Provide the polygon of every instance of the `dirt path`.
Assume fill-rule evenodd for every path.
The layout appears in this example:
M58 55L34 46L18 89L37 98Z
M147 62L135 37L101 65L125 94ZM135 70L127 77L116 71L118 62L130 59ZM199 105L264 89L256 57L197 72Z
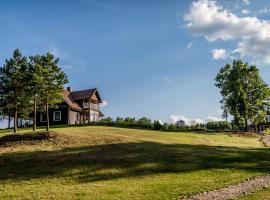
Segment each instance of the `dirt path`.
M249 193L252 191L255 191L261 189L265 187L270 186L270 175L266 175L268 176L257 177L241 183L236 185L229 186L229 187L216 190L208 192L202 193L186 198L182 199L185 200L227 200L236 198Z

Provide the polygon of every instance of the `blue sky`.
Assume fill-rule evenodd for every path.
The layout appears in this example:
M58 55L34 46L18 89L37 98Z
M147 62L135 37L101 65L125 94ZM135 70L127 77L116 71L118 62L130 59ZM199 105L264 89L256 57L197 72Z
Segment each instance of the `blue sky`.
M160 0L139 0L135 1L127 0L32 0L0 0L0 61L2 66L4 59L10 57L15 48L19 48L26 56L50 51L60 58L60 65L68 75L70 81L69 85L75 90L97 87L100 91L102 97L109 104L101 109L106 115L114 117L120 116L124 117L129 116L138 118L143 116L164 121L183 118L194 119L203 119L211 117L220 117L219 91L214 85L214 78L218 71L226 62L230 62L235 58L240 58L251 63L256 63L266 81L270 82L269 74L270 52L267 48L270 44L270 21L270 2L261 0L212 1L208 0L192 1L172 0L168 1Z

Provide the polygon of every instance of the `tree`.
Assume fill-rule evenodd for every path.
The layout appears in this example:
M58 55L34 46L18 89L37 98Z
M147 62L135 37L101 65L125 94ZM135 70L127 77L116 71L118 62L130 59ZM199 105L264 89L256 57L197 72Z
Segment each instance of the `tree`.
M159 120L155 120L154 123L154 128L155 130L159 130L162 129L162 125Z
M46 69L47 68L43 68L42 61L43 63L42 57L39 55L35 55L37 56L30 56L29 59L29 95L31 98L31 102L33 105L33 131L37 130L36 129L36 119L37 107L42 107L40 100L42 96L42 89L45 88L43 74Z
M113 119L110 117L106 117L108 118L104 118L99 121L99 122L107 124L112 124L113 123Z
M142 128L152 128L152 124L151 119L145 118L147 117L143 117L138 120L137 121L138 125Z
M47 53L46 55L42 55L39 59L39 63L42 67L42 87L40 87L40 100L43 104L44 105L45 104L46 115L46 119L47 123L46 130L49 131L49 108L50 106L54 106L61 102L62 101L61 92L63 91L64 87L65 84L68 83L67 75L62 71L58 64L59 59L54 57L54 55Z
M136 119L135 118L127 117L126 117L124 121L128 123L132 123L136 122Z
M163 131L164 130L168 130L169 128L169 124L165 122L162 126Z
M263 80L260 76L259 71L256 66L244 63L240 60L234 61L232 65L227 64L220 70L215 79L216 81L216 85L220 90L222 97L223 97L222 102L223 106L222 106L224 113L228 114L228 113L234 117L234 123L239 128L243 122L245 131L248 131L248 122L253 123L256 127L256 124L260 123L266 114L269 107L269 101L270 91L267 84Z
M212 122L207 122L206 124L206 128L209 130L232 130L232 128L231 124L225 121L216 121L218 122L210 121Z
M221 103L221 109L223 110L222 117L223 118L227 121L225 122L228 122L229 113L228 109L228 105L227 107L225 99L222 99L220 103Z
M124 124L124 119L120 117L117 117L115 121L116 126L120 126Z
M23 56L19 49L16 49L13 54L13 57L8 60L6 60L4 65L0 69L0 102L1 114L4 116L8 116L13 115L14 121L14 134L17 130L18 120L18 116L24 117L29 115L29 107L28 103L29 98L26 92L28 87L28 82L27 71L28 67L27 62L27 58Z

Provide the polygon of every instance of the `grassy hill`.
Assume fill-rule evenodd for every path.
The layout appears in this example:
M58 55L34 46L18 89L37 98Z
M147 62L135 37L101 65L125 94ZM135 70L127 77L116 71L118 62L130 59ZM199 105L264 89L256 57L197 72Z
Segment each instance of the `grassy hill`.
M45 140L31 140L7 142L0 142L0 199L175 199L203 191L210 190L237 183L251 177L270 173L270 153L268 149L263 147L257 136L242 136L222 134L174 133L117 128L99 127L69 127L67 128L55 128L56 135ZM12 133L1 131L0 136L6 136Z

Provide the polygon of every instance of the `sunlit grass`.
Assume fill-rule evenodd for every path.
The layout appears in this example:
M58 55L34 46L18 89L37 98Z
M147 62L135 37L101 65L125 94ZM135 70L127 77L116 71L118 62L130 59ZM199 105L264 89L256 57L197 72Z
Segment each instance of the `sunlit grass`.
M266 188L259 191L256 191L250 194L240 198L237 198L237 200L269 200L270 198L270 188Z
M268 173L270 169L270 151L259 142L259 137L243 137L225 134L175 133L118 128L100 127L60 127L51 129L59 134L58 140L40 141L30 143L25 142L5 147L0 147L0 199L175 199L195 193L218 188L242 181L247 178ZM1 136L12 133L2 131ZM23 130L24 133L30 130Z

